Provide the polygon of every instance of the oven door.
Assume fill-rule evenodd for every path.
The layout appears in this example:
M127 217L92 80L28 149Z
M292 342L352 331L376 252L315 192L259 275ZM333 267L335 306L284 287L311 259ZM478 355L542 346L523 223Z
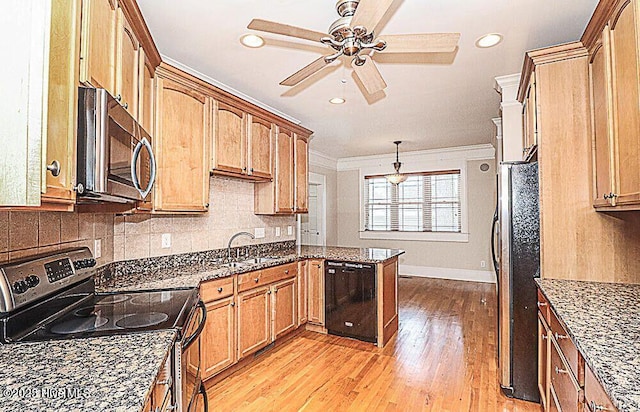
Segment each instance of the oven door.
M181 391L181 402L183 412L194 412L196 405L196 398L198 394L203 394L203 405L207 410L207 403L206 392L203 393L201 378L200 336L205 325L206 319L206 308L204 303L200 300L191 315L185 327L181 344L181 365L180 384L176 389Z

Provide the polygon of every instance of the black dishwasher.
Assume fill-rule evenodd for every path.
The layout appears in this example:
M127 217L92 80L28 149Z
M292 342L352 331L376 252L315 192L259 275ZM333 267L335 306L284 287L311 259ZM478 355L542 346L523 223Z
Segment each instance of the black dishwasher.
M334 261L325 261L325 322L328 333L375 343L377 339L377 310L376 287L376 268L374 264Z

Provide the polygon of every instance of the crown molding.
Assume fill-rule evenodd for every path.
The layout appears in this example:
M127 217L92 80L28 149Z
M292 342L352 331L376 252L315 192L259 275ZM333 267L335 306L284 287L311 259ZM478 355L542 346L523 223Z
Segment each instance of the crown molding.
M480 144L482 145L463 146L448 148L406 152L400 152L400 159L402 162L423 163L432 163L440 161L455 160L477 160L494 159L495 155L495 148L490 144ZM362 168L373 167L390 164L395 160L395 152L390 154L353 157L337 159L337 171L357 170Z
M338 159L334 158L323 153L318 152L314 150L309 150L309 164L315 166L326 168L332 170L337 170Z
M161 53L162 61L171 65L191 75L216 87L222 90L257 106L272 113L297 125L301 125L301 121L278 110L237 90L206 75Z
M521 79L521 73L516 74L508 75L496 77L495 80L494 89L501 95L502 103L509 102L517 102L517 94Z

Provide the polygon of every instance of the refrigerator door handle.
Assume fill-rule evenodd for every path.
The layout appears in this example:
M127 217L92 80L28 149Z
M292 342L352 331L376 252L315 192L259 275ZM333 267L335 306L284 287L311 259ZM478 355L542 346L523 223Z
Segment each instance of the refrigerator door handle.
M491 251L494 268L496 275L496 280L499 286L500 280L500 273L499 264L496 252L496 242L498 238L497 236L498 232L496 229L497 224L499 223L498 216L498 209L497 206L493 218L491 238Z

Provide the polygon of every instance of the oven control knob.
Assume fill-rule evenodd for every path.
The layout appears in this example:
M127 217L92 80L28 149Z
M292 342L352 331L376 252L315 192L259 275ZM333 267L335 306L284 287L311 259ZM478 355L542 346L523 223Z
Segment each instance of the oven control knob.
M40 283L40 280L38 276L32 274L25 279L25 282L29 288L32 288L36 286Z
M92 267L96 266L97 263L95 259L91 258L86 260L86 267Z
M15 294L20 294L24 293L28 290L29 286L28 287L27 283L23 280L19 281L16 281L13 285L13 290Z
M83 268L83 261L79 260L73 262L73 265L76 270Z

